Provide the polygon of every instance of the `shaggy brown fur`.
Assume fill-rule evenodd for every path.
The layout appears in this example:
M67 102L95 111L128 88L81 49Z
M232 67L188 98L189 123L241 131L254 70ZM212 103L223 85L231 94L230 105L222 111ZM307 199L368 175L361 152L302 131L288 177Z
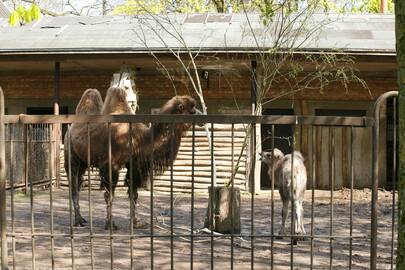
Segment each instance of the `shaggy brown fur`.
M136 205L138 195L137 188L145 185L147 180L151 173L151 166L153 166L153 174L159 174L172 165L177 156L182 137L186 131L190 128L189 124L180 123L176 124L160 124L156 123L149 128L146 125L139 124L136 131L137 135L138 145L142 145L145 147L135 147L132 159L132 180L131 177L130 163L126 163L127 173L126 177L127 185L130 185L129 181L132 181L132 186L134 189L133 205ZM196 104L194 99L188 96L175 96L164 105L160 110L158 114L195 114L200 112L195 108ZM134 208L133 216L135 217L135 206ZM136 218L135 222L139 222ZM142 226L138 223L137 226Z
M83 175L87 167L87 147L88 143L87 134L88 126L91 134L90 139L98 136L95 124L89 124L73 123L66 133L64 139L65 145L64 150L65 170L71 177L70 187L72 191L72 196L75 212L75 225L79 225L83 226L86 221L80 216L79 195L80 188L83 181ZM95 115L100 114L103 103L100 93L97 89L87 89L83 94L76 108L76 114L81 115ZM91 152L94 157L98 154L93 150L98 149L93 147Z
M90 124L90 136L91 152L90 156L91 164L100 169L101 183L101 187L105 189L104 195L107 206L107 212L106 229L110 226L116 227L111 220L110 211L113 197L118 178L118 170L125 165L129 167L128 162L133 155L135 176L132 180L126 179L135 183L133 187L138 187L140 183L144 182L149 172L150 156L153 150L154 154L154 162L158 170L162 170L167 167L177 154L177 150L180 143L181 136L190 125L179 124L173 125L175 132L171 135L167 124L154 124L149 127L141 123L133 123L130 130L129 123L125 123L97 124ZM81 178L87 166L87 128L82 130L71 131L73 152L72 157L76 157L80 162L74 163L77 167L72 175L72 182L77 183L77 187L73 187L73 197L75 209L75 225L83 225L86 221L80 216L80 209L78 201L78 193L81 183ZM105 101L100 114L131 114L132 112L126 101L126 93L122 88L112 87L108 89ZM176 96L167 102L162 108L160 114L192 114L196 113L195 102L191 97L185 96ZM108 139L109 129L111 133L111 172L112 176L111 183L109 176ZM174 150L170 156L170 145L173 145ZM137 192L133 202L135 206L137 196ZM83 110L77 107L77 111L83 111ZM165 152L162 148L166 147ZM169 143L169 151L167 149Z

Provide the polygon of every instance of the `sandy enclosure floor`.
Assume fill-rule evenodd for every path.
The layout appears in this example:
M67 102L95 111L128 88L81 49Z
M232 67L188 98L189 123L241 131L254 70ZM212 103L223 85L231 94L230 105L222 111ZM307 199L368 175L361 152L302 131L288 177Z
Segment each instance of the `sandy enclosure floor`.
M250 269L252 254L255 269L270 269L272 253L274 269L290 269L290 260L293 259L294 269L309 269L311 261L311 240L302 241L292 247L288 238L280 240L275 239L271 250L271 237L259 237L271 233L271 197L268 191L254 196L254 245L252 250L251 233L251 194L242 194L241 211L242 237L233 237L233 264L235 269ZM36 269L51 269L52 265L50 226L50 190L36 190L33 197L34 226L32 226L30 197L20 192L14 193L14 227L11 221L11 211L10 192L8 196L8 230L11 234L13 226L16 234L13 242L12 237L8 237L9 259L11 270L14 262L17 269L33 269L33 261ZM332 242L333 252L331 252L331 240L327 237L330 232L330 191L315 191L314 214L314 222L313 263L314 269L329 269L331 256L334 269L348 269L349 264L350 200L350 190L333 191L333 234L337 236ZM68 196L68 189L58 189L53 192L54 248L54 261L55 269L71 269L73 249L75 269L91 269L91 249L89 233L89 226L77 228L73 227L74 238L71 242ZM370 190L354 190L353 211L353 222L352 269L369 269L371 194ZM173 259L174 269L190 269L191 242L189 237L177 236L191 234L191 194L174 194L173 233ZM155 269L170 269L171 261L170 222L170 194L154 193L153 231L156 236L153 241L153 263ZM131 269L131 247L129 224L129 204L126 191L118 190L114 201L113 212L114 219L119 228L113 235L113 269ZM109 269L111 265L111 251L109 231L104 230L105 214L105 205L102 192L94 189L91 194L94 233L93 244L94 269ZM132 255L133 269L151 269L150 208L150 192L141 190L137 209L140 217L147 223L146 229L134 229ZM193 269L208 269L211 264L211 237L198 230L203 227L208 201L207 194L195 194L194 218ZM391 265L392 192L379 190L378 269L389 269ZM213 255L214 269L231 269L231 236L220 236L213 241ZM304 204L304 219L306 232L311 233L311 191L308 190ZM277 190L274 191L274 233L279 231L281 217L281 205ZM81 208L83 217L89 220L88 190L82 190L81 195ZM32 228L36 235L32 240L30 235ZM288 229L290 225L290 216L287 222ZM16 251L13 255L13 244ZM31 251L34 246L35 254Z

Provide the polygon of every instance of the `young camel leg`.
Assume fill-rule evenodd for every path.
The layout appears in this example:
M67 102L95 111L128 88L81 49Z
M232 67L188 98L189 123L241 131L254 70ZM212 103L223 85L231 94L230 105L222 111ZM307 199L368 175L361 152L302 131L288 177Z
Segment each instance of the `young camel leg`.
M301 211L300 202L298 201L294 201L295 221L294 227L295 231L295 234L302 234L301 229L301 216L302 218Z
M307 234L306 233L304 226L303 217L303 209L302 202L301 200L299 204L300 206L301 211L300 214L301 214L300 219L300 229L302 230L300 230L303 235Z
M294 202L295 208L295 216L296 220L295 225L295 233L301 236L297 237L297 240L305 240L304 234L305 236L305 231L303 221L303 211L302 202L300 201L296 201Z
M289 200L285 200L287 201L283 201L282 214L282 220L281 227L279 233L279 237L276 238L278 239L282 239L284 234L285 234L285 224L288 214Z

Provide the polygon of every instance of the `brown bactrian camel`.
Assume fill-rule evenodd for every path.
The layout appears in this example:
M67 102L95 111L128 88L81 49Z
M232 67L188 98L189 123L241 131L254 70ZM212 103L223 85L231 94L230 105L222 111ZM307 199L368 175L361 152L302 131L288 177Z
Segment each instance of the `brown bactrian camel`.
M102 129L98 129L98 124L90 123L89 125L80 123L73 123L66 132L64 139L65 146L64 149L64 162L65 170L71 180L69 184L72 194L72 199L75 211L75 225L83 225L87 222L80 216L79 193L83 180L83 175L87 167L88 162L87 159L87 147L86 150L86 154L80 153L80 158L76 153L75 149L80 149L80 146L88 145L88 135L87 137L88 127L91 134L91 138L102 137ZM87 89L83 94L76 108L76 115L100 115L103 104L101 95L97 89ZM100 154L97 147L90 147L91 153L90 157L96 157ZM91 160L90 164L98 166L97 160Z
M145 138L149 138L153 137L153 153L149 147L144 147L136 148L132 157L132 174L131 176L131 170L130 161L126 165L127 170L126 179L126 184L130 187L131 185L130 180L132 176L133 198L133 216L136 217L135 208L138 196L138 187L145 186L147 179L151 176L152 170L154 175L164 172L174 161L176 159L181 142L182 137L191 125L183 123L167 125L155 125L157 129L161 129L160 131L154 130L144 125L137 125L138 131ZM157 114L201 114L201 112L195 108L195 100L188 96L176 96L167 102L160 110ZM144 226L137 217L134 221L136 226L141 227ZM189 107L187 108L187 103Z
M132 180L135 188L146 179L145 168L151 161L151 155L158 157L161 155L155 152L163 146L168 144L175 146L175 140L180 141L178 136L183 134L190 126L186 124L169 124L159 123L153 124L149 127L141 123L134 123L130 125L127 123L110 123L112 124L89 123L90 135L90 161L92 165L100 169L101 186L105 191L104 195L107 206L107 211L106 228L109 228L111 224L115 230L117 228L111 220L110 211L112 204L110 197L114 198L114 192L118 179L118 172L126 163L129 168L129 162L133 155L134 164L133 168L134 176ZM75 209L75 225L83 226L86 221L81 217L79 203L79 198L78 194L82 180L82 176L87 166L87 153L88 149L87 132L87 127L79 129L74 126L70 129L72 147L71 158L79 160L74 163L78 168L72 170L72 197ZM112 87L108 89L105 101L100 114L133 114L126 100L126 93L122 88ZM160 110L160 114L193 114L197 113L196 104L194 99L188 96L176 96L167 102ZM157 158L152 159L156 165L156 171L161 170L169 165L167 162L173 161L177 152L173 146L174 151L170 155L170 148L165 152L169 152L170 160L163 161ZM109 159L108 150L109 140L108 136L110 127L111 137L111 184L109 174ZM135 192L134 203L136 202L137 192ZM135 218L133 223L137 223L137 218ZM137 175L145 176L140 179ZM65 150L65 157L69 152ZM131 142L129 138L133 138Z

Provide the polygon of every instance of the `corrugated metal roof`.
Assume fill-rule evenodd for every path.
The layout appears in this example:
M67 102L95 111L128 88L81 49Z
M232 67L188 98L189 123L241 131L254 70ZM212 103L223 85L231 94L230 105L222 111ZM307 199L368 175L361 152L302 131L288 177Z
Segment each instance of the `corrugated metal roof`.
M177 49L183 47L180 42L170 34L161 29L160 23L169 28L172 33L176 30L181 32L189 48L204 52L208 51L227 52L252 51L257 49L256 42L250 30L245 14L178 14L170 16L170 20L175 21L174 28L165 23L165 17L160 18L159 23L149 17L136 18L121 16L82 17L44 17L39 21L19 27L8 26L5 19L0 19L0 54L11 53L41 53L120 52L130 52L167 51L167 47ZM330 50L336 49L353 52L361 52L391 54L395 53L395 28L394 15L332 15L326 16L318 14L309 20L315 27L326 20L330 21L325 24L317 37L305 41L305 31L300 31L296 37L298 41L303 41L301 49L305 51ZM261 25L259 14L249 14L249 21L256 35L258 44L264 48L271 48L274 42L274 36L272 31Z

